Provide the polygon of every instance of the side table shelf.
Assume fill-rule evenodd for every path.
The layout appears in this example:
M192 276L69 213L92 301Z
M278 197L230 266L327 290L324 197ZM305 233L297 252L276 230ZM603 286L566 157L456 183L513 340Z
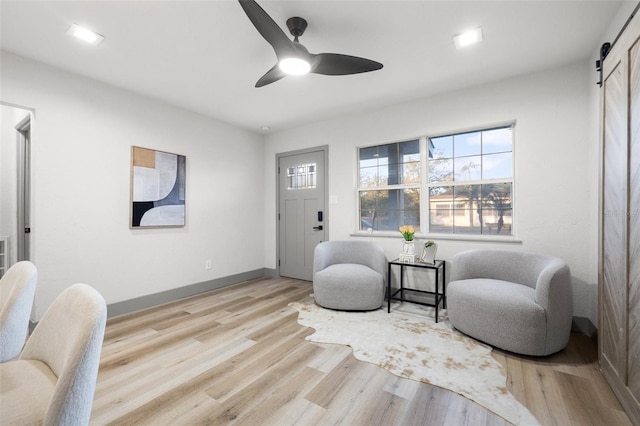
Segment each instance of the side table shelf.
M439 306L442 302L442 308L446 310L446 288L445 284L446 280L445 263L443 260L437 260L432 264L419 262L409 263L402 262L398 259L388 262L387 289L388 313L390 313L391 305L391 300L414 303L427 306L431 306L435 308L435 322L438 323L438 314ZM404 267L429 269L435 271L435 291L428 291L406 288L404 288ZM391 294L392 265L400 266L400 288ZM433 303L421 302L405 298L405 293L411 293L424 294L433 296ZM440 291L440 285L442 286Z

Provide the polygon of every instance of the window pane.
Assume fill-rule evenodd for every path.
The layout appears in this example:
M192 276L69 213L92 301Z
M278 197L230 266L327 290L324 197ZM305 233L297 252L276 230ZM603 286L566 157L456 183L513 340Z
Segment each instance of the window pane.
M510 235L512 231L512 222L511 209L504 209L502 210L482 210L483 214L483 228L482 230L483 234L504 235Z
M453 180L453 159L447 158L442 158L429 161L429 182L447 182Z
M512 178L512 152L504 153L485 155L482 158L482 178L485 179L508 178Z
M419 209L412 209L410 210L405 210L401 226L408 225L412 225L417 233L420 231L420 214Z
M454 187L454 196L456 207L457 208L469 209L480 208L480 206L482 195L481 193L482 187L481 185L460 185Z
M474 132L470 133L459 134L454 136L454 156L457 157L472 155L477 155L481 154L481 132Z
M308 188L316 188L316 165L314 164L309 164L307 168L308 182Z
M404 210L408 210L412 209L415 210L419 210L420 204L420 191L417 187L412 189L406 189L401 192L402 200L402 206Z
M377 230L377 227L375 223L374 224L375 220L371 215L370 217L369 212L365 211L361 211L360 216L360 230L368 231L368 229L375 230Z
M482 154L502 152L512 152L512 130L511 126L506 128L495 129L484 131L482 133Z
M388 164L389 154L389 146L391 145L382 145L377 147L378 151L377 155L379 164ZM390 144L393 145L395 144Z
M385 186L389 184L390 184L389 177L389 166L390 165L386 164L378 167L378 171L377 184L379 186Z
M420 162L409 162L401 165L402 169L402 184L420 184Z
M396 163L394 163L385 168L386 167L381 167L381 173L386 175L386 185L393 185L402 184L399 180L399 173L398 168L401 166Z
M453 227L452 208L454 200L454 186L439 186L430 188L429 209L429 231L437 233L453 233Z
M373 211L376 207L376 196L377 191L360 191L360 210L363 211L369 210Z
M372 167L377 165L378 161L378 151L377 147L369 147L365 148L359 148L359 168L368 167Z
M429 159L446 158L453 158L453 136L443 136L445 137L431 138L429 140Z
M496 184L487 184L483 185L482 192L483 208L489 208L495 210L503 210L512 208L512 183L498 183Z
M403 142L399 144L400 146L400 150L401 156L400 161L405 163L408 162L420 161L419 148L419 140L415 140L413 141Z
M405 225L413 225L417 232L420 228L420 190L416 188L414 189L401 189L370 191L361 191L359 195L360 209L359 207L360 227L361 231L370 228L377 231L397 231L400 226Z
M360 229L365 230L368 228L377 229L378 201L378 196L380 191L361 191L359 199L360 205L359 209L360 211Z
M433 210L430 210L429 219L429 228L430 232L435 233L442 233L453 234L453 220L449 210L446 210L444 206L440 206L441 208Z
M419 140L409 141L389 144L372 147L359 148L359 188L365 188L379 186L411 184L420 184L420 147Z
M451 205L453 202L453 186L442 186L438 187L430 187L429 209L433 210L438 208L437 206L442 204Z
M401 208L402 204L402 199L400 196L401 191L397 190L391 190L387 191L380 191L387 194L386 198L388 203L385 205L385 209L394 210Z
M359 186L362 188L368 188L377 186L377 167L370 167L366 168L361 168L360 171Z
M454 215L454 233L467 234L481 234L482 228L480 216L477 209L465 209Z
M457 181L476 180L481 180L481 156L470 156L472 157L454 158L455 179L453 179Z
M306 174L300 172L300 170L298 170L297 181L297 188L305 188L306 186Z

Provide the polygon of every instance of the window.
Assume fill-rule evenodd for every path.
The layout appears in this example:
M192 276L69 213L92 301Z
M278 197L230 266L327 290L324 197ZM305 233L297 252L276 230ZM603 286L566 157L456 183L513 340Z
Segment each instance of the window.
M306 189L312 189L316 188L316 166L315 162L310 164L304 164L287 168L287 190Z
M419 232L428 233L475 235L513 235L512 221L513 187L513 126L502 127L414 140L362 148L358 149L358 160L359 180L358 184L359 230L388 231L397 231L400 226L411 225ZM421 146L425 151L427 177L421 179Z
M428 156L429 232L453 234L477 234L512 235L513 143L512 126L437 137L428 139ZM441 214L442 206L453 206L453 215L445 216Z
M396 231L402 225L413 225L417 232L420 228L420 145L419 140L408 141L363 148L359 148L359 182L358 186L359 198L359 218L361 230L390 231Z

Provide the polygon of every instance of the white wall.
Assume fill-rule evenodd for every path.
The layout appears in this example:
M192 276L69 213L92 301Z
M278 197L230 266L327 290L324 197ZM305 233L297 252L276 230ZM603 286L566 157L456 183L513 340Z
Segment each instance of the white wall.
M595 217L593 199L594 187L593 175L597 173L590 155L590 122L596 118L590 115L588 93L594 77L591 64L581 63L560 68L372 111L305 126L272 134L266 137L265 158L265 267L276 268L275 177L275 155L286 151L329 144L329 194L338 198L338 204L329 205L330 240L347 239L357 229L355 187L356 147L479 127L517 120L515 131L515 211L517 234L522 244L513 244L444 240L435 235L428 236L439 244L438 257L450 261L457 252L471 248L504 246L550 253L565 259L571 267L574 284L574 315L595 319L591 304L597 285L597 266L593 260ZM384 238L375 239L385 248L388 259L397 257L401 240L399 233L396 239Z
M98 288L109 304L231 275L264 268L262 217L264 208L262 195L263 167L263 141L261 136L200 115L166 105L11 54L2 52L1 89L2 101L35 108L35 117L32 138L33 193L32 258L40 271L36 299L36 320L56 295L73 283L84 282ZM129 230L130 170L130 150L134 145L187 155L187 224L184 228ZM205 259L213 259L213 270L204 270Z

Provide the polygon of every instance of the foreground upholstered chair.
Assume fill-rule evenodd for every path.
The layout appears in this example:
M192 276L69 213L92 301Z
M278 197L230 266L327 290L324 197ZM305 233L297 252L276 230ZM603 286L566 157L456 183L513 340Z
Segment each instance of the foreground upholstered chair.
M569 340L572 321L572 291L570 269L564 261L554 256L523 251L493 249L489 250L473 250L460 253L453 258L451 280L447 288L447 304L449 320L455 328L468 335L498 348L521 354L539 356L549 355L565 348Z
M382 248L374 243L366 241L349 241L327 241L316 246L314 254L313 283L314 298L317 304L327 308L339 310L372 310L381 307L384 301L386 257Z
M90 418L106 322L106 304L101 295L94 289L84 284L75 284L64 291L57 297L45 313L28 340L18 359L0 364L0 423L10 425L87 425Z
M7 361L16 357L20 354L26 340L36 287L37 277L37 268L30 261L22 261L12 265L0 280L0 363Z

